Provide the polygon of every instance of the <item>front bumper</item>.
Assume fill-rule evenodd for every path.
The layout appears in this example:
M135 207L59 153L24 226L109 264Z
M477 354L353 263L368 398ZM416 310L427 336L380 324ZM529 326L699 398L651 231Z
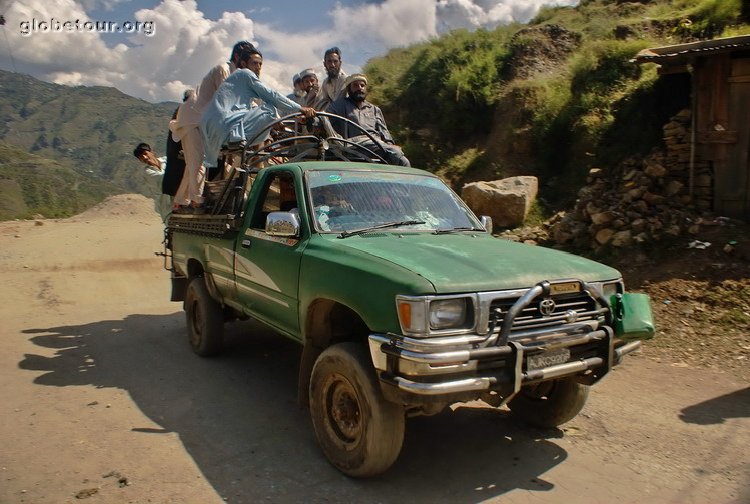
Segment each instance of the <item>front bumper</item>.
M425 342L394 335L371 334L369 338L370 352L375 366L384 382L397 386L402 391L414 394L432 396L509 389L516 393L523 385L574 375L583 375L592 383L599 380L615 365L619 364L624 356L640 348L641 341L626 343L616 341L608 326L598 330L536 344L528 344L512 341L503 346L476 348L470 342L464 346L454 343L447 349L425 349ZM536 369L528 369L528 356L552 352L563 348L570 350L570 357L566 362Z
M513 332L514 320L538 298L550 298L552 284L544 280L528 290L503 314L502 323L498 331L492 326L487 335L470 334L442 337L418 338L394 334L370 334L369 344L372 360L382 382L392 385L402 392L424 397L467 395L492 391L507 399L519 391L522 386L574 375L583 383L593 384L604 376L628 354L640 348L640 340L628 343L615 339L609 302L599 290L577 280L583 288L597 303L600 317L571 322L548 328L541 326L536 330Z

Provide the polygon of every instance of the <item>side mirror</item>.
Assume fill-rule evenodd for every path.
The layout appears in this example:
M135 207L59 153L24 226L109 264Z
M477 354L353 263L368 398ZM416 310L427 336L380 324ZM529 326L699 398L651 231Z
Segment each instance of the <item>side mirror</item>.
M289 212L272 212L266 217L265 233L271 236L286 237L300 237L300 225L299 216L295 208L295 211Z
M480 217L480 221L482 225L487 232L491 234L493 231L493 222L491 217L484 215Z

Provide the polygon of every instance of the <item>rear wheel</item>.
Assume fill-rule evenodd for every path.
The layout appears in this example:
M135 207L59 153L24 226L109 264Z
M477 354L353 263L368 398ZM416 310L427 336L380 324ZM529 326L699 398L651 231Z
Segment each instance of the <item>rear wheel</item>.
M582 409L588 397L589 387L578 383L573 376L561 379L544 382L529 386L522 387L518 394L507 404L514 416L528 424L544 428L556 427L574 418Z
M365 347L354 343L341 343L329 347L318 357L312 371L309 393L311 417L317 439L325 455L332 464L345 474L356 477L372 476L384 472L395 462L403 443L405 423L405 415L403 407L385 400Z
M187 328L190 346L195 353L201 356L210 356L218 354L223 348L224 316L222 306L210 296L203 277L195 277L189 282L185 299L185 307Z

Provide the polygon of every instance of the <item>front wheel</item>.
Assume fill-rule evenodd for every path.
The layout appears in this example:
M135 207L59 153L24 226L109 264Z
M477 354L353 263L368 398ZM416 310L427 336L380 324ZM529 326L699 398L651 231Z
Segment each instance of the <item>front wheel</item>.
M185 298L185 308L187 328L190 346L195 353L201 356L210 356L218 354L222 350L223 344L224 320L224 313L221 305L210 296L203 277L194 277L189 283Z
M315 433L323 452L330 462L343 473L355 477L373 476L385 471L394 463L400 452L403 443L405 424L405 415L403 407L385 400L366 348L354 343L341 343L329 347L318 357L312 371L309 393L311 415Z
M546 428L556 427L574 418L582 409L588 397L589 387L577 382L574 377L563 378L522 387L519 393L507 404L513 415L524 422L537 427Z

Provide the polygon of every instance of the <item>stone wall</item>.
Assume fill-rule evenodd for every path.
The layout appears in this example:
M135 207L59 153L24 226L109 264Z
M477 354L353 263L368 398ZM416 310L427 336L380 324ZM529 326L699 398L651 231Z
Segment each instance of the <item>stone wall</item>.
M657 241L663 238L698 232L702 214L711 209L712 193L712 177L709 163L694 162L693 197L689 195L690 173L690 110L683 110L664 126L664 148L657 149L644 158L630 158L614 169L607 172L597 168L590 170L586 186L580 189L574 210L558 214L550 220L549 237L560 245L572 245L583 248L627 247L635 244Z
M670 120L663 128L666 153L665 164L669 171L669 176L679 181L689 188L690 166L690 153L691 115L689 110L685 109ZM712 209L713 187L713 180L710 163L704 161L700 161L696 155L693 166L693 197L692 202L698 210L708 210ZM691 204L689 197L684 203Z

